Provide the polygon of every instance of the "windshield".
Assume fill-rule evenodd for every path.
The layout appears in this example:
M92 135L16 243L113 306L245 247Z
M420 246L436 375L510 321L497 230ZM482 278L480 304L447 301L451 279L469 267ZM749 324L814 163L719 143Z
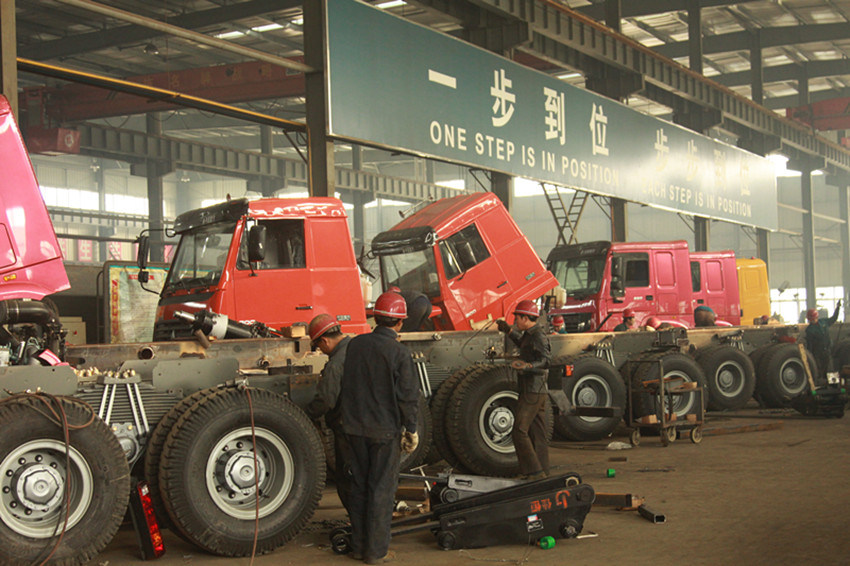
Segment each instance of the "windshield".
M405 291L419 291L430 297L438 297L440 293L433 248L398 254L380 256L382 276L386 288L394 285Z
M176 255L169 273L165 288L184 287L202 285L210 285L218 282L221 276L236 224L237 223L219 223L202 227L182 235Z
M605 263L605 256L600 255L556 260L552 265L551 270L561 285L567 292L568 296L581 299L594 294L600 290Z

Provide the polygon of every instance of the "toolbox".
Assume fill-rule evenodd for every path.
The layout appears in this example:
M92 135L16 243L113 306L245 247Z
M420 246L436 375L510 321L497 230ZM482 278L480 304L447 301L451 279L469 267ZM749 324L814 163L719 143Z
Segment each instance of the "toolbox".
M392 522L392 535L396 536L429 530L436 536L438 546L443 549L475 548L503 544L535 544L543 537L573 538L581 532L585 518L596 497L592 487L583 483L577 474L569 473L534 481L521 481L473 476L463 476L460 482L451 474L433 477L419 476L404 476L427 481L434 501L435 494L446 494L448 489L454 490L448 501L435 503L429 512L396 520ZM335 553L344 554L350 551L350 527L344 527L331 532L331 544ZM471 490L463 488L472 484ZM504 482L514 482L506 486Z

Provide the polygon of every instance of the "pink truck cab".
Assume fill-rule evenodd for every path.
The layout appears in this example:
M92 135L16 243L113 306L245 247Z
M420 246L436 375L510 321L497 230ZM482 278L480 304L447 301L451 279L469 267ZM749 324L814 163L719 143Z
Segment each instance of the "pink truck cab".
M557 247L550 252L546 263L568 295L563 307L550 310L550 315L560 314L565 319L565 326L569 332L610 331L622 321L622 314L626 307L634 311L637 325L642 325L647 317L654 316L677 325L693 326L693 300L689 253L686 241L610 243L605 240Z
M693 307L708 306L715 312L718 323L726 323L735 326L741 325L741 307L736 257L733 251L691 252L690 257L691 275L693 295Z
M20 131L5 97L0 96L0 153L3 157L2 189L0 193L0 301L15 299L27 299L40 300L46 296L70 288L69 281L65 270L61 251L26 149L23 144Z
M468 330L509 314L521 299L536 299L557 285L557 280L545 267L538 256L498 198L491 193L476 193L435 201L407 218L388 231L379 234L372 240L371 253L379 257L384 287L397 286L404 292L417 292L426 295L432 304L431 319L436 330Z
M177 217L174 229L181 237L161 294L154 331L154 340L166 340L188 336L189 324L174 318L176 310L191 313L209 310L241 322L258 321L276 329L298 322L308 322L317 314L324 312L336 315L344 332L361 333L368 330L359 274L344 208L337 198L263 199L251 201L243 198L184 213Z

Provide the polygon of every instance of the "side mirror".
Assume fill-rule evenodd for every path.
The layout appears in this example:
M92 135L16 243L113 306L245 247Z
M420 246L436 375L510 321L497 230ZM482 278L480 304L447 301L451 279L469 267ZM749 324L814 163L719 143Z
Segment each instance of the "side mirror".
M611 274L612 280L616 278L620 278L622 271L622 257L612 257L611 262Z
M265 258L266 234L266 227L262 225L255 225L250 228L248 236L248 262L262 262Z
M137 240L138 245L137 262L138 267L142 270L146 269L147 265L150 245L150 240L148 235L140 235Z
M625 289L624 284L622 280L619 276L615 277L612 276L611 283L611 296L615 298L621 297L625 296Z

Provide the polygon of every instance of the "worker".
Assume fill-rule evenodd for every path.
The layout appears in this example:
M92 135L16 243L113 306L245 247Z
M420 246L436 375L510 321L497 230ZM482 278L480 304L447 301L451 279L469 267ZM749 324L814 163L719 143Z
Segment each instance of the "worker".
M560 315L556 315L551 319L552 327L552 333L557 334L567 334L564 318Z
M716 315L712 309L705 305L698 305L694 311L694 319L695 327L711 327L716 326Z
M349 500L351 485L351 450L342 426L342 421L339 403L339 397L344 364L348 344L352 338L342 334L339 322L331 315L323 313L313 318L309 324L308 331L312 348L317 348L329 357L322 371L315 398L307 405L307 413L315 421L324 416L326 424L333 434L335 463L334 478L341 503L350 515Z
M659 318L654 316L651 316L645 319L644 323L641 327L642 330L649 331L654 331L658 329L663 323Z
M621 331L636 330L637 328L635 322L635 314L633 310L627 307L623 312L623 322L614 327L614 331Z
M516 326L512 327L500 318L497 322L498 329L506 334L519 348L519 359L513 361L511 366L518 371L518 389L519 397L516 404L515 419L512 432L512 438L519 463L519 474L523 479L536 480L548 476L549 464L545 414L548 397L547 384L548 367L551 355L549 340L543 328L538 324L539 308L536 303L530 300L524 300L519 302L513 312Z
M352 558L365 560L366 564L378 564L392 560L394 554L389 549L391 522L399 470L399 448L410 454L416 449L419 440L416 428L418 413L419 384L415 374L410 351L398 341L398 334L407 315L407 306L402 296L394 292L385 292L379 296L374 305L376 327L372 332L352 338L347 349L340 396L344 430L352 450L352 486L350 498L351 540Z
M811 308L807 310L806 317L809 324L806 329L805 334L805 343L807 348L812 354L817 364L818 376L825 378L827 372L831 370L832 363L831 354L831 340L828 328L837 321L841 305L841 300L839 300L834 311L832 316L826 320L819 320L819 314L816 308Z
M397 286L391 286L386 290L400 294L404 299L407 306L408 314L401 329L402 332L412 332L424 329L425 324L429 321L432 311L432 305L426 294L415 290L402 290Z

